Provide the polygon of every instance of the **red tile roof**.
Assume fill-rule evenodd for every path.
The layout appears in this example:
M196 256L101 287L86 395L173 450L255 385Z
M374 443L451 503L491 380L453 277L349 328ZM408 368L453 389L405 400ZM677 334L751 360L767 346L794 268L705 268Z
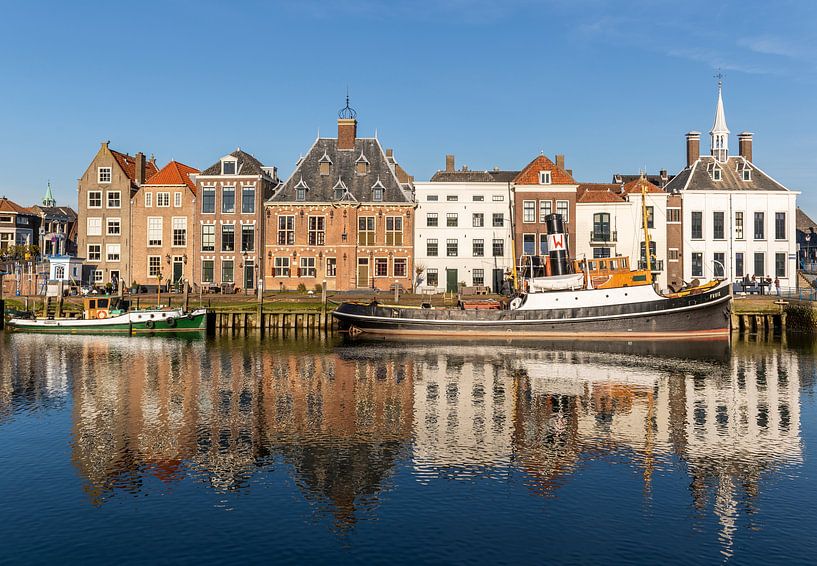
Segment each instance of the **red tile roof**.
M605 203L626 202L625 195L621 193L621 185L615 184L587 183L582 183L577 188L577 203Z
M187 185L195 195L195 185L188 174L196 174L201 172L194 168L176 161L171 161L166 166L149 178L145 183L147 185Z
M131 181L136 181L136 168L135 157L114 150L110 150L120 166ZM146 160L145 165L145 179L149 178L157 173L157 169L154 162Z
M575 184L574 178L563 169L559 168L549 159L543 155L539 155L524 168L514 179L514 183L518 185L539 185L539 171L551 171L551 184Z
M646 187L646 192L651 193L660 193L664 191L655 185L650 183L646 178L642 177L640 178L625 184L623 188L628 193L641 193L642 189L642 186Z
M30 209L23 207L5 197L0 197L0 212L8 212L20 214L25 214L29 215L34 214Z

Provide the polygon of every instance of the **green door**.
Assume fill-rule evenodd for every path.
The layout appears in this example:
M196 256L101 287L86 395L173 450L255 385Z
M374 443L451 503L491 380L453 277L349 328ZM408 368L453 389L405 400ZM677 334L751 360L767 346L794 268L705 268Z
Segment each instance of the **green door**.
M458 271L455 269L446 269L447 282L446 289L449 292L458 292Z
M171 284L179 284L183 276L183 261L182 257L174 257L173 262L173 271Z

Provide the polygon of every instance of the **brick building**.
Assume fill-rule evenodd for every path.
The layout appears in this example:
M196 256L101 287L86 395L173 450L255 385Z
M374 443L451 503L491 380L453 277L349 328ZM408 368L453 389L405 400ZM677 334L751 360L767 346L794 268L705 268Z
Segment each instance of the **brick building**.
M412 193L413 179L396 163L392 150L383 151L378 138L358 138L356 114L348 105L339 114L337 138L318 138L305 156L299 160L292 175L267 203L267 231L266 252L269 265L265 272L266 289L296 288L300 283L311 289L325 280L328 290L344 290L358 288L390 289L395 284L407 289L412 287L414 205Z
M161 284L177 285L185 278L193 283L194 234L191 229L194 225L197 203L194 177L199 170L176 161L171 161L142 185L131 200L131 236L133 253L131 259L131 276L128 285L134 281L143 286L154 286L159 284L161 275Z

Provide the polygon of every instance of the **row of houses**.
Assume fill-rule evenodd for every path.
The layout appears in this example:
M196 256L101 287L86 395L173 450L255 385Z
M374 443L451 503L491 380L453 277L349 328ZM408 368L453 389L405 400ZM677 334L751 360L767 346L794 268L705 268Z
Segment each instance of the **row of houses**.
M410 288L439 291L452 290L462 284L500 289L514 267L537 265L548 252L545 218L553 212L563 216L573 257L604 258L629 255L632 264L650 262L661 288L676 287L697 278L758 276L778 278L783 286L794 286L797 274L796 195L757 166L752 157L752 133L739 133L737 156L729 152L729 138L720 86L708 154L700 153L701 133L686 133L686 166L676 174L612 174L609 184L579 182L562 155L536 155L524 166L510 169L472 170L446 155L445 166L426 181L416 181L398 164L393 150L382 146L378 137L359 137L357 114L348 104L339 112L336 137L318 137L298 161L287 180L278 178L277 168L238 148L202 170L173 160L160 169L152 156L124 154L103 143L78 181L77 254L84 259L86 281L98 285L177 283L185 278L199 289L279 290L321 284L332 290ZM56 224L43 231L44 242L59 244L58 233L69 228ZM644 209L650 233L649 251L644 246Z

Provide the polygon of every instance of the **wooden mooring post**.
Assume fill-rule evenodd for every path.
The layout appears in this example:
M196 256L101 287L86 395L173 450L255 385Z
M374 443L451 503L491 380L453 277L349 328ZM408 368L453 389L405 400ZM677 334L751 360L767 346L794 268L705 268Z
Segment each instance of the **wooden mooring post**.
M212 312L213 330L217 332L230 331L230 332L258 330L264 333L275 333L288 330L293 331L295 335L308 334L315 334L319 332L328 333L334 330L334 319L328 310L310 311L266 312L259 305L255 310L225 311L220 310Z

